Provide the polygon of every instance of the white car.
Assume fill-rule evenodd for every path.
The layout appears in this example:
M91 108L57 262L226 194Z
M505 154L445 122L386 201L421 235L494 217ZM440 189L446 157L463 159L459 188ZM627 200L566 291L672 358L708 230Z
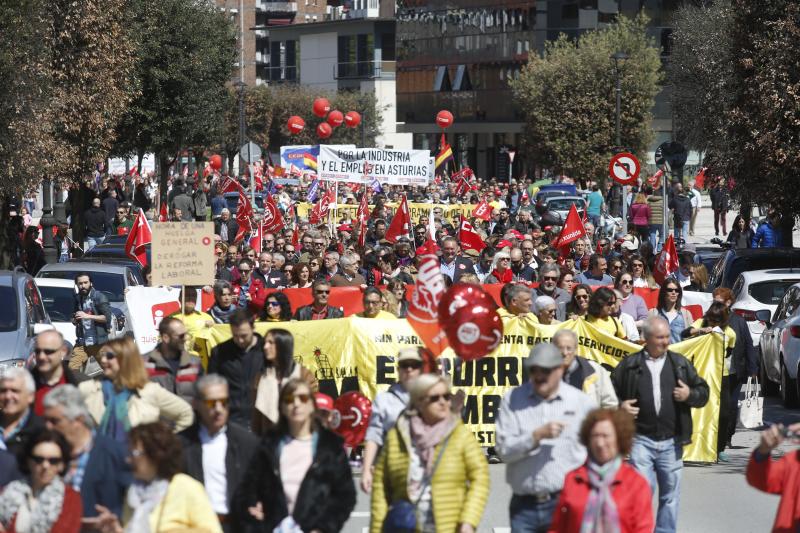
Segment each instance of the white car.
M765 324L756 318L755 312L761 310L769 310L771 317L788 288L796 283L800 283L800 269L781 268L777 269L754 270L741 273L733 284L734 302L731 309L744 318L747 322L753 342L757 348L760 344L760 337L765 328Z
M760 364L762 385L767 393L774 391L775 387L772 382L778 382L781 399L786 407L795 407L798 403L798 365L800 365L800 282L788 288L771 317L766 309L757 312L757 319L766 322L766 328L760 336L761 359Z
M54 327L63 335L64 339L74 346L76 339L76 328L72 321L74 297L76 290L74 281L65 279L49 278L35 278L34 280L42 297L42 301Z

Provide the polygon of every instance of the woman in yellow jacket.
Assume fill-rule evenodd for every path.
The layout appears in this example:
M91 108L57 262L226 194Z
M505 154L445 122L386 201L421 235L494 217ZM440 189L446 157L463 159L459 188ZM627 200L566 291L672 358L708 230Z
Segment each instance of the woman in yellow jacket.
M477 529L487 500L489 487L488 465L479 445L472 434L451 409L451 394L449 384L442 376L424 373L409 386L410 406L399 418L396 425L387 435L384 447L375 465L371 503L371 533L379 533L392 506L409 501L416 511L416 530L421 532L472 533Z
M139 425L165 420L171 423L176 433L189 427L194 419L193 411L189 403L155 383L149 381L139 350L130 337L122 337L108 342L101 347L97 356L104 375L100 380L83 381L78 387L84 397L89 411L98 427L100 433L109 436L126 445L129 430Z
M203 484L180 472L182 457L180 440L163 424L159 422L135 427L130 434L130 459L134 481L128 490L124 504L122 517L118 517L102 506L98 506L99 515L93 520L102 533L116 533L144 531L158 532L171 531L189 531L201 533L223 533L218 517L213 511Z

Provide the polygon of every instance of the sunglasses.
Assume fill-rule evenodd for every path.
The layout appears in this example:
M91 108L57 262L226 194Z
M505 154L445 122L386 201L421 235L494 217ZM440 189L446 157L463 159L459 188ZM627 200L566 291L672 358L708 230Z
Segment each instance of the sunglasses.
M575 295L575 299L580 300L588 300L589 298L589 296L587 295Z
M241 269L240 267L239 272L243 274L245 273L249 273L252 271L249 269Z
M452 399L452 395L449 391L448 393L427 396L425 399L428 404L431 404L439 402L441 400L448 402Z
M679 289L675 288L667 288L666 287L665 292L670 293L678 293L679 291Z
M106 358L107 360L111 360L115 359L116 355L111 351L100 351L98 355L102 358Z
M46 462L50 465L60 465L64 462L62 457L49 457L37 455L33 455L29 458L37 465L41 465Z
M123 210L119 210L118 209L117 214L124 214L127 212Z
M545 276L541 278L545 281L557 281L558 279L558 277L549 276Z
M620 283L620 285L632 285L632 280L621 280Z
M295 400L299 400L303 404L308 403L311 397L310 394L302 393L297 394L289 394L283 399L283 403L289 405L294 404Z
M59 349L34 348L33 353L36 355L43 353L46 355L52 355L59 351Z
M226 396L226 398L214 399L207 399L203 401L208 408L211 409L215 408L219 403L223 409L228 407L229 400Z
M545 312L551 315L555 315L556 313L556 309L546 309Z
M315 293L318 294L329 294L330 292L330 290L315 290Z
M398 365L400 369L406 370L417 369L421 369L423 365L422 364L421 362L415 361L405 361L407 362L402 362Z

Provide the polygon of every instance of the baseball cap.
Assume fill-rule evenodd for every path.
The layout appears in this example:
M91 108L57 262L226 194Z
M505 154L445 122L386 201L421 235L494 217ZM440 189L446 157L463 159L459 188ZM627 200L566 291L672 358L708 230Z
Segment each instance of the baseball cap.
M417 348L406 348L401 350L400 350L396 359L397 363L411 360L419 362L424 362Z
M508 247L512 247L512 243L509 241L504 239L504 240L499 241L495 247L499 250Z
M522 240L524 236L523 235L522 233L515 229L513 229L508 232L513 235L515 239Z
M322 410L328 410L330 411L334 410L334 401L332 397L323 393L314 393L315 404L317 409Z
M637 245L633 242L627 240L622 243L621 248L632 251L634 251L638 249Z
M523 363L526 370L530 370L532 367L536 367L552 369L563 365L563 358L559 349L552 344L548 343L540 343L532 349L528 357Z

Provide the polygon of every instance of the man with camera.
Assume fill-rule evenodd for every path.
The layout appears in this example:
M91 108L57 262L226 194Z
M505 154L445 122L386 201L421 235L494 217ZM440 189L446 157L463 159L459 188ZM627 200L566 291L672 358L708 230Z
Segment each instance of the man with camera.
M800 440L800 423L796 423L786 427L781 424L773 425L762 433L760 443L751 456L747 467L746 476L748 483L756 489L773 494L780 494L781 498L772 530L774 532L797 532L800 525L800 508L797 504L800 493L800 450L795 450L787 453L777 459L771 458L771 452L787 439L794 441Z

